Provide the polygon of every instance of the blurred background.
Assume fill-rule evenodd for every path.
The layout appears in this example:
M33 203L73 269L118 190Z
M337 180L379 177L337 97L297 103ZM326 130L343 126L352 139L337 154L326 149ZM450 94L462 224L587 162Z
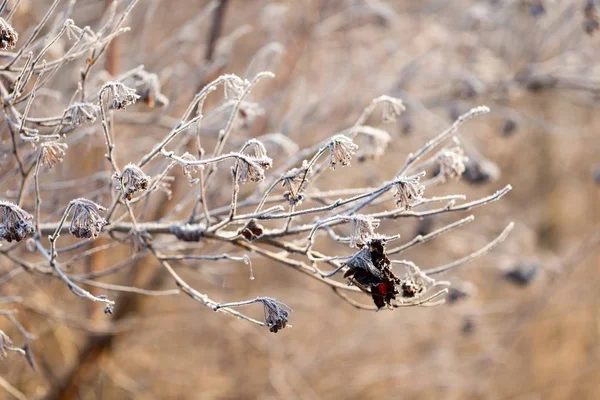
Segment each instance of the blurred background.
M394 139L381 159L358 163L318 182L320 188L374 186L394 175L406 157L472 107L486 104L492 111L460 128L461 139L472 162L462 179L437 193L463 193L475 200L510 184L515 188L500 201L473 211L475 222L409 251L403 256L426 268L446 263L484 246L511 220L517 224L508 239L493 252L444 276L455 287L445 305L429 308L416 307L376 313L354 309L325 286L280 265L251 254L255 281L241 263L187 263L181 272L188 282L217 301L235 301L268 294L292 306L291 328L275 335L248 323L214 313L185 296L151 297L123 294L117 299L125 304L108 326L101 307L76 300L59 281L24 273L0 285L1 294L27 296L28 304L18 305L20 322L38 338L32 342L36 371L21 357L12 356L0 362L0 387L15 387L25 398L76 399L398 398L410 399L597 399L600 392L600 113L600 33L594 0L395 0L219 0L140 0L125 24L133 29L115 40L94 75L95 85L140 65L159 76L170 105L157 110L140 103L116 118L117 156L121 164L138 159L169 131L198 90L224 72L249 78L266 69L277 76L253 90L253 99L263 108L247 118L237 135L250 138L277 131L305 147L352 125L372 99L383 94L401 98L407 108L395 125L386 127ZM65 181L91 176L104 161L104 141L99 130L71 146L66 157L42 182ZM176 286L151 258L145 259L107 283L134 278L143 288L168 289ZM172 198L155 201L149 209L156 217L185 218L191 203L182 202L190 188L177 167ZM408 218L384 223L386 231L400 234L407 240L457 219L442 216L421 220ZM44 15L50 0L21 0L12 23L22 39ZM110 1L77 0L72 17L78 26L99 26ZM64 207L65 200L104 188L108 177L98 176L61 189L60 195L45 201L48 209ZM55 79L51 87L68 98L76 86L80 60ZM115 261L122 250L100 253L73 270L80 273ZM217 118L206 123L208 149L226 120ZM229 200L228 182L209 196L213 204ZM24 342L15 328L2 319L0 326L18 346ZM0 268L3 275L15 267L3 257ZM49 95L38 100L51 110L55 100ZM3 153L10 155L9 137L2 136ZM6 179L1 188L3 195L15 189ZM206 103L207 110L218 106L218 94ZM0 398L19 397L0 388ZM60 40L50 51L62 52Z

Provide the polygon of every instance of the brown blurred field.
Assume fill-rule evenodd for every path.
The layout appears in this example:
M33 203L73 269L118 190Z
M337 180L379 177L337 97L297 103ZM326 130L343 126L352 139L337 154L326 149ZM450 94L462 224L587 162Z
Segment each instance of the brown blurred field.
M0 287L2 295L30 295L38 310L19 307L19 320L38 338L32 343L38 369L34 372L23 358L12 356L0 362L0 377L29 398L68 399L343 399L600 399L600 185L594 182L591 170L600 163L600 32L588 36L582 26L584 1L545 1L545 14L535 15L522 1L426 0L413 1L325 0L228 0L213 60L206 60L212 14L199 18L208 2L197 0L141 0L126 23L133 30L116 40L108 68L118 74L142 64L162 78L164 92L171 101L165 115L179 117L197 90L224 72L248 77L261 70L272 70L277 78L257 87L252 95L266 110L236 135L251 137L280 131L304 147L352 125L372 99L384 93L403 99L408 111L389 130L395 139L381 159L363 164L356 162L319 182L321 188L371 186L392 176L408 155L471 107L487 104L493 112L470 122L459 131L471 156L496 163L502 173L497 180L479 185L462 181L439 189L438 194L465 193L469 199L483 197L510 183L515 189L498 202L473 211L475 222L402 255L423 267L441 265L483 247L511 220L517 225L507 240L490 254L443 276L455 284L473 283L475 293L463 301L429 308L416 307L376 313L358 310L341 301L330 289L287 268L251 254L256 280L248 280L248 268L240 263L203 263L179 270L190 284L219 301L239 300L267 294L292 306L291 328L274 335L255 326L208 310L183 295L164 297L127 296L127 308L115 320L115 332L106 335L102 309L73 297L61 282L25 273ZM138 158L167 133L160 122L140 126L134 119L161 113L140 105L116 122L119 162ZM89 176L103 162L104 144L100 131L71 147L66 159L41 184ZM47 1L22 0L13 25L25 38L27 29L42 17ZM155 289L176 287L168 275L154 272L160 267L149 258L136 265L136 279ZM98 24L106 6L101 0L78 0L72 17L79 26ZM152 203L153 215L167 216L190 188L177 167L172 200ZM520 286L504 278L505 271L521 263L532 263L540 267L531 284ZM406 218L384 223L384 228L409 240L424 222ZM71 198L99 189L102 183L91 180L61 192ZM72 91L77 82L67 73L55 80L52 88ZM462 213L428 220L435 228L469 214ZM213 203L228 202L228 183L211 195ZM119 255L105 251L91 263L108 264ZM0 327L20 345L19 333L2 319ZM552 84L538 84L535 74L551 77ZM0 274L12 269L9 261L1 259ZM214 121L207 129L216 132L225 121ZM7 180L1 186L3 194L15 189ZM0 385L0 399L12 397ZM171 214L184 219L187 208ZM47 207L62 207L57 199ZM133 273L125 270L115 281ZM214 245L206 251L220 252Z

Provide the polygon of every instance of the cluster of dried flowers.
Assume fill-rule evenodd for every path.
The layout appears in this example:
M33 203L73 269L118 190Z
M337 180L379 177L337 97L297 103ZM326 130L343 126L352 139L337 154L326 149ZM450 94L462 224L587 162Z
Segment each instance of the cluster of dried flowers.
M0 201L0 237L9 242L15 241L20 242L27 236L33 233L34 229L33 224L33 216L22 209L18 206L12 203L4 201Z
M447 291L448 283L434 280L431 276L465 261L424 271L408 260L394 261L391 255L429 239L420 238L390 251L386 246L400 236L387 236L378 231L384 220L410 216L429 216L476 207L498 199L510 190L509 186L483 199L456 205L465 196L461 194L427 198L431 186L460 178L467 170L470 161L456 140L449 143L458 129L466 120L490 110L480 106L462 116L448 129L411 154L392 180L383 180L378 188L347 188L329 191L320 190L317 183L323 175L339 173L339 168L350 168L353 161L370 162L383 157L393 138L387 131L367 124L370 116L380 108L382 124L394 123L406 108L399 99L384 95L373 100L365 109L356 124L303 151L291 139L280 134L272 134L257 138L239 137L238 133L254 118L264 113L259 104L250 100L251 91L262 79L274 77L270 72L260 72L252 80L224 74L203 87L194 97L187 110L165 137L138 161L130 160L122 168L116 163L127 154L113 155L117 151L113 119L140 100L150 107L164 107L170 102L163 92L158 76L139 67L90 91L87 70L82 71L80 85L61 115L45 118L28 117L29 109L35 106L35 92L48 82L42 78L44 70L87 54L93 55L86 65L91 67L113 37L126 31L117 24L93 32L88 28L78 28L72 20L67 20L56 41L65 31L74 44L58 62L36 65L44 53L21 60L21 52L14 58L22 71L10 89L0 85L8 95L1 99L5 108L12 111L15 102L27 103L24 113L6 112L7 119L17 115L10 125L19 128L20 140L39 144L39 152L32 157L14 157L22 178L14 203L0 200L0 237L11 243L33 235L31 249L46 260L52 276L61 279L76 296L105 304L107 313L112 313L114 302L103 295L96 296L77 286L69 272L57 260L62 254L56 246L60 233L66 230L77 239L97 239L100 235L131 244L134 251L147 251L167 270L183 293L206 306L265 327L275 333L289 326L291 307L268 296L236 303L219 303L189 286L167 261L192 259L249 261L248 256L192 254L187 252L208 248L191 243L176 256L160 253L176 247L173 242L202 242L227 243L230 248L259 254L300 271L340 292L357 297L367 295L376 306L360 304L360 308L379 309L438 304ZM96 123L102 124L108 164L114 179L106 191L70 201L59 222L41 222L55 215L41 208L43 191L39 179L59 162L69 162L65 157L77 129ZM150 199L168 180L173 165L180 165L191 185L189 198L196 198L190 217L180 220L171 217L185 211L186 199L160 221L148 220L145 210ZM200 122L225 111L230 113L225 126L219 129L210 158L202 146ZM14 49L18 35L7 22L0 18L0 50ZM206 97L220 85L224 91L224 104L203 115ZM256 320L233 309L240 306L258 303L263 305L264 319ZM314 249L327 240L317 236L323 233L335 243L349 243L352 253L335 246L323 246L329 254L322 254ZM225 176L217 189L211 185L222 162L231 167L231 177ZM231 202L213 205L213 191L232 190ZM287 158L267 156L267 147L274 143L288 152ZM510 224L498 238L466 261L479 256L503 240L510 229ZM28 197L29 171L33 171L35 186L33 201ZM7 336L0 334L1 356L11 346ZM39 51L43 42L34 40L22 51ZM425 181L426 171L431 166L438 168L433 178ZM318 267L323 263L334 267L333 272L323 273ZM32 201L34 217L20 207L29 208L28 201ZM438 234L448 231L458 224L441 227ZM427 205L437 202L447 202L438 209ZM402 273L392 270L398 263L406 270ZM351 230L348 238L341 233L346 228ZM126 266L134 262L132 258L123 261ZM49 251L44 242L48 233ZM247 187L257 188L249 195ZM110 290L123 289L115 284ZM339 296L355 305L347 296Z

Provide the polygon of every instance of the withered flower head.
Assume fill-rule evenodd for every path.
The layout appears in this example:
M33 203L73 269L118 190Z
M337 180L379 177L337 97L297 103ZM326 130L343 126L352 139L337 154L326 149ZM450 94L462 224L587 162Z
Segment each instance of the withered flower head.
M280 330L285 328L287 325L289 314L292 310L289 306L272 298L264 297L255 299L262 303L264 307L265 320L265 324L269 327L271 332L276 333Z
M370 290L371 295L374 302L378 309L382 308L386 306L393 307L393 302L400 293L397 286L401 284L401 280L395 276L391 269L391 263L385 252L385 239L379 238L373 238L348 260L345 264L349 269L344 275L344 277L350 279L350 283L356 283Z
M441 281L437 281L423 273L413 262L407 261L401 261L407 268L407 274L400 280L400 284L399 286L402 299L407 299L410 305L411 301L418 300L422 294L435 287L448 287L450 282ZM443 291L438 291L438 295L443 293Z
M437 154L436 159L439 169L439 174L444 181L450 178L460 178L464 172L466 168L465 164L468 160L460 146L456 146L452 148L443 149Z
M238 234L243 236L246 240L251 241L258 239L262 235L264 231L263 225L258 224L255 219L251 219L245 226L238 231Z
M139 93L141 100L153 108L156 107L166 107L169 103L168 98L162 93L160 80L157 74L148 72L144 70L140 70L135 72L132 77L134 80L134 84L137 93Z
M240 157L236 163L237 171L237 176L239 184L244 184L250 181L253 182L259 182L265 179L265 170L266 170L272 167L272 159L267 156L265 147L261 142L255 139L250 139L244 146L241 152L245 157ZM249 154L252 149L254 151Z
M332 137L327 145L330 153L330 165L333 170L339 163L343 166L349 165L352 158L358 148L357 144L354 144L352 140L346 136L339 134Z
M134 104L140 97L136 94L136 90L129 87L120 82L112 81L104 84L100 90L101 96L106 91L108 94L108 100L110 104L110 108L119 110L124 109L130 105Z
M374 230L379 226L380 220L374 218L370 216L364 215L355 215L351 217L352 225L352 232L350 238L350 247L356 248L365 244L371 239L375 236Z
M239 100L250 83L249 81L232 74L233 75L227 75L223 78L226 78L224 85L224 93L225 99L230 100Z
M237 162L238 172L238 181L240 184L244 184L248 182L259 182L265 179L265 169L270 167L272 164L272 160L268 158L258 159L251 157L246 157L244 158L239 158Z
M0 237L10 242L14 240L18 242L22 240L34 231L33 224L33 217L28 213L16 205L12 203L4 201L0 201Z
M137 165L129 163L125 166L120 175L115 173L114 179L118 180L120 184L120 189L123 194L123 197L127 200L131 200L135 192L148 190L150 179Z
M402 99L395 98L388 96L381 96L381 100L385 101L386 106L383 108L382 121L384 123L392 123L396 122L398 116L406 109L401 100Z
M282 186L287 188L283 195L283 196L292 206L299 204L304 200L305 196L303 193L305 185L301 186L302 182L307 183L308 181L308 177L312 173L312 169L308 167L308 162L304 159L302 166L298 168L294 168L285 173L282 177Z
M99 106L91 103L74 103L67 109L66 116L70 122L74 126L78 126L87 123L92 123L96 121L96 119L100 112Z
M198 183L200 180L199 178L195 178L194 175L198 174L201 170L202 166L186 164L181 164L184 176L187 178L189 183L192 184ZM194 162L197 161L193 155L187 152L180 157L186 161L190 161Z
M69 230L72 235L78 238L96 238L108 222L98 213L101 211L106 211L105 208L89 200L83 198L79 198L72 201L73 205L73 211L71 224Z
M418 201L421 200L424 193L425 187L420 184L420 179L426 174L423 172L415 175L404 177L400 177L397 184L394 185L395 192L393 197L396 197L396 206L408 210Z
M43 164L47 165L51 168L59 162L63 162L65 151L69 146L65 143L60 143L53 141L41 143L41 149L42 153L41 160Z
M378 129L366 126L358 127L356 131L360 136L365 137L364 146L361 141L361 150L357 158L359 162L363 162L367 160L376 159L380 157L385 151L392 139L389 133L383 130Z
M8 23L2 18L0 18L0 50L10 50L15 48L18 38L18 34L16 30Z

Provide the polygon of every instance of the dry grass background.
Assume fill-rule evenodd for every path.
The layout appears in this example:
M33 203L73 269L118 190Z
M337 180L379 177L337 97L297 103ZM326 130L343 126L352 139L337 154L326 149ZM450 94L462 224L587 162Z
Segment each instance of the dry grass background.
M270 42L280 42L281 54L256 60L252 71L271 69L277 78L253 92L266 110L239 134L251 137L270 132L283 132L301 145L313 143L352 124L371 99L384 93L402 98L409 111L392 131L394 142L380 161L364 164L356 163L319 183L352 187L394 174L407 153L451 123L456 115L473 106L486 103L493 111L460 130L469 146L501 168L499 180L478 186L461 181L459 189L474 199L510 183L515 189L501 201L474 212L477 220L459 232L410 250L406 257L425 267L448 262L485 245L510 219L516 222L515 230L501 248L445 277L454 283L473 282L477 293L457 304L374 313L355 310L326 288L294 272L253 256L255 281L248 280L248 270L237 264L202 264L180 271L189 283L220 301L250 298L266 292L293 307L292 328L275 335L247 323L218 315L184 297L137 297L108 346L101 335L88 332L103 325L87 303L77 303L61 283L25 274L1 289L9 296L15 287L35 289L36 303L53 316L25 309L19 314L27 328L39 337L33 344L39 371L32 371L24 360L14 357L0 363L0 376L31 398L121 398L231 399L236 398L595 399L600 391L600 250L585 245L600 220L600 186L595 185L589 170L600 161L597 65L600 35L587 36L581 28L583 1L546 1L546 14L535 17L516 1L357 1L293 0L276 2L229 0L213 64L204 62L211 17L184 28L183 40L161 48L165 41L204 10L207 2L183 0L163 1L141 0L128 23L133 31L118 39L118 72L143 64L160 75L171 104L166 114L177 116L200 86L222 73L244 74L255 53ZM141 105L117 124L119 157L137 159L167 132L158 122L141 128L134 122L137 112L152 113ZM62 180L86 176L102 158L104 146L100 131L77 146L53 173ZM521 288L502 278L504 270L524 261L538 262L541 270L531 284ZM531 65L560 77L558 85L537 91L527 90L522 72ZM73 17L80 26L97 23L105 7L102 1L79 0ZM14 26L22 33L45 12L41 0L24 0ZM423 223L403 218L385 226L409 238ZM178 178L173 199L154 212L166 214L186 193L187 182ZM83 350L95 341L104 344L83 371L78 368ZM102 186L91 181L65 191L73 197ZM55 84L72 90L77 80L65 75ZM518 124L511 135L502 134L507 117ZM74 377L60 397L55 390L69 374ZM175 287L165 276L156 282L162 289ZM434 227L453 220L445 217L431 220ZM228 185L210 201L230 195ZM156 263L141 263L135 267L152 271ZM66 312L90 316L82 322L72 318ZM109 263L112 255L107 253L98 263ZM0 325L9 334L9 325Z

